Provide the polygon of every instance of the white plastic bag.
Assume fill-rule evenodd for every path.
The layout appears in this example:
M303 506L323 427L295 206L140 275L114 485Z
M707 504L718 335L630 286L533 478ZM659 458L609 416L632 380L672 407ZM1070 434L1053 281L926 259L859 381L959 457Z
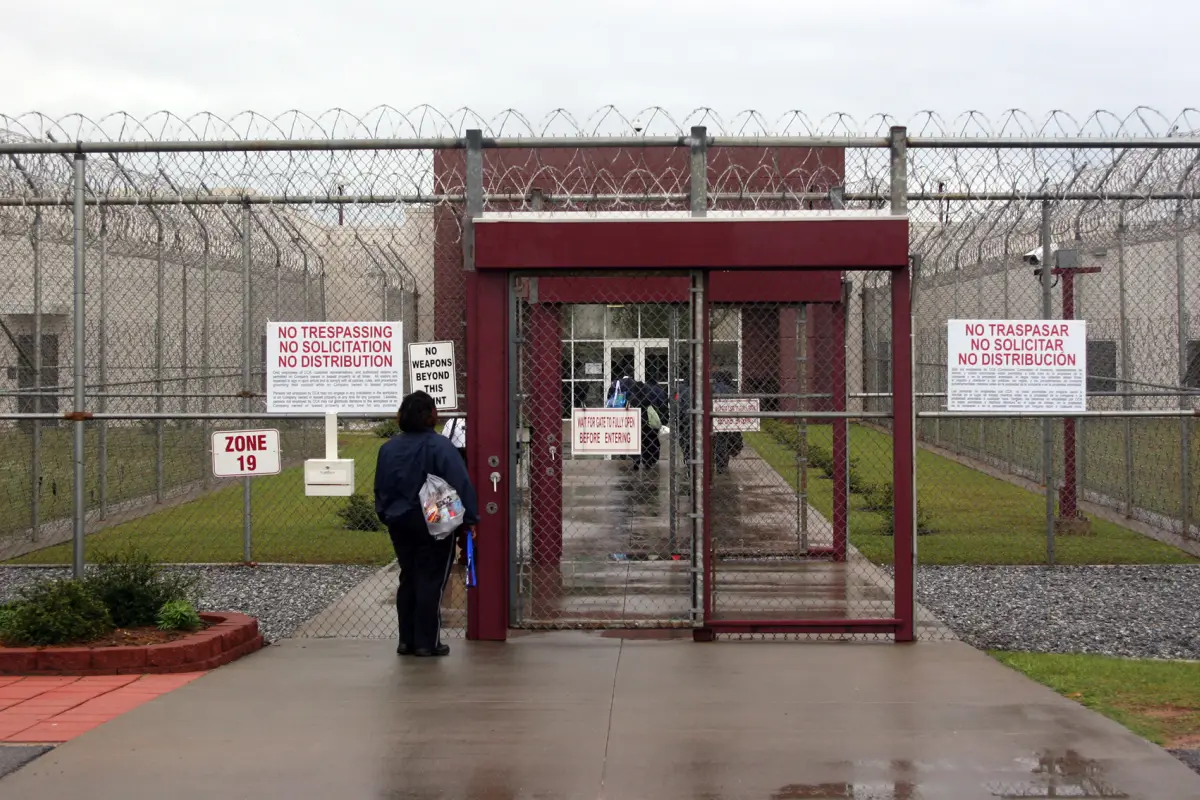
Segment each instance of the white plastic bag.
M442 478L432 474L427 476L419 494L426 523L430 534L436 539L443 539L454 533L464 522L465 510L459 494Z

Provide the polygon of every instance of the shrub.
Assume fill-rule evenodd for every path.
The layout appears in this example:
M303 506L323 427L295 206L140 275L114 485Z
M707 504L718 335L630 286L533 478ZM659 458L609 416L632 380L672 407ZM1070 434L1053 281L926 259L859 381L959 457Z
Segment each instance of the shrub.
M373 430L374 434L378 437L384 439L391 438L399 433L399 427L396 419L388 419L376 425Z
M109 610L114 625L124 628L155 625L159 610L167 603L177 600L191 600L194 594L197 580L194 576L178 573L167 573L146 554L134 548L129 548L118 553L101 555L97 572L84 579L89 587Z
M764 430L780 444L799 454L802 450L799 433L795 425L786 423L779 420L763 420ZM820 470L828 477L832 477L833 469L833 460L830 451L820 445L809 442L807 446L807 459L810 466Z
M3 632L10 624L15 615L17 608L17 604L10 602L0 606L0 639L3 639Z
M373 501L365 495L360 493L355 493L348 497L343 507L337 511L337 515L341 518L346 529L357 531L377 531L381 528L381 524L376 513Z
M157 617L157 622L159 629L169 631L194 631L199 629L203 623L194 605L186 599L177 599L165 603L159 611Z
M108 610L102 601L84 582L76 580L60 580L38 584L21 590L20 599L5 610L0 629L0 641L9 646L39 646L86 642L94 640L111 631L114 625Z
M855 494L864 494L872 488L862 479L861 474L858 469L859 465L859 460L855 457L848 458L848 473L847 480L849 492Z
M933 516L918 499L917 506L917 532L918 536L928 535L934 533L933 522ZM884 519L885 523L884 535L893 536L895 531L894 505L879 511Z
M889 482L869 486L864 493L865 507L868 511L892 513L894 507L894 486Z

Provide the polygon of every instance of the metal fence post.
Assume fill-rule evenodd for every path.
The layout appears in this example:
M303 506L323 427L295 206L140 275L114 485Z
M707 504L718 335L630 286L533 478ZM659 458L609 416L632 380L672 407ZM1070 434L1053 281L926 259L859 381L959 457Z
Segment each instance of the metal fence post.
M181 254L179 267L180 271L180 306L181 310L180 327L181 344L180 351L180 391L180 410L186 414L189 410L189 340L189 278L188 274L189 266L186 254ZM181 423L182 428L188 423Z
M1002 272L1003 276L1003 298L1002 319L1010 319L1010 267L1009 263L1010 253L1010 239L1012 231L1011 226L1004 236ZM1006 422L1006 440L1005 471L1011 474L1015 474L1014 468L1015 458L1015 436L1017 428L1015 421L1010 417Z
M893 393L893 437L907 435L906 458L909 475L910 517L907 521L910 542L911 562L909 570L897 569L896 573L901 585L893 587L897 604L910 614L907 629L899 633L897 639L915 639L917 620L916 612L915 573L919 562L917 529L918 511L917 443L916 361L914 304L915 300L915 275L909 276L907 266L898 283L894 271L891 278L892 322L892 370L891 389ZM897 216L908 215L907 152L907 132L904 126L893 126L890 132L891 214ZM897 380L898 357L906 343L908 352L907 375ZM901 382L908 395L898 402L895 392ZM897 325L897 315L907 315L907 325ZM908 343L900 342L897 333L907 333ZM905 415L903 422L896 417L897 409ZM899 442L893 442L893 452L899 453ZM897 478L902 476L893 475L893 485L901 485ZM901 300L906 307L898 308L896 300ZM893 536L899 536L898 520ZM894 548L899 553L904 548Z
M1122 397L1122 408L1130 411L1133 407L1133 399L1131 395L1131 385L1132 375L1130 345L1130 335L1127 314L1126 262L1125 243L1126 225L1123 208L1119 215L1116 235L1118 264L1118 297L1120 321L1120 370ZM1125 417L1122 422L1123 434L1124 512L1126 517L1132 517L1134 504L1132 425L1130 417Z
M1047 563L1051 566L1055 565L1054 514L1054 479L1053 456L1054 434L1053 419L1048 417L1043 420L1043 473L1045 484L1045 499L1046 551ZM1051 203L1043 199L1041 207L1041 285L1042 319L1051 319L1053 314L1052 303L1052 277L1051 273L1053 262L1051 234Z
M466 131L466 140L467 148L465 158L466 204L462 230L463 252L463 271L474 272L475 255L474 219L483 212L483 141L482 130L472 129Z
M210 409L211 384L210 379L210 314L211 310L210 297L210 243L207 228L201 227L203 243L201 283L201 305L200 356L201 386L202 395L201 404L201 411L207 415ZM211 423L207 422L202 423L203 445L206 449L210 445L211 435ZM211 484L212 470L205 467L203 480L205 488Z
M98 403L99 411L104 412L108 410L108 323L107 314L108 308L107 281L107 206L100 206L99 264L98 274L99 286L99 325L98 382L100 389ZM100 519L106 519L108 500L108 421L100 420L98 430L98 502Z
M84 198L86 161L82 152L74 155L74 179L73 226L74 230L73 297L73 477L73 541L72 564L73 574L77 579L83 576L85 566L84 553L85 519L85 423L82 417L85 410L85 299L85 211Z
M251 410L251 395L253 391L251 372L252 281L251 238L252 212L249 202L243 204L243 222L241 234L242 260L242 291L241 360L242 397L243 411L248 414ZM251 479L243 476L242 481L243 513L243 562L249 564L252 560L252 532Z
M33 365L34 399L33 410L40 413L46 410L43 395L43 318L41 244L42 212L39 207L35 212L31 237L33 264ZM42 464L42 420L33 420L31 430L31 537L34 542L40 539ZM53 389L57 401L58 386Z
M1189 315L1187 305L1184 240L1186 232L1184 228L1184 209L1181 201L1175 210L1175 255L1177 306L1179 387L1188 387L1188 373ZM1180 522L1182 535L1189 538L1191 533L1191 455L1190 426L1188 417L1180 417L1181 445L1180 484ZM1178 400L1179 408L1185 410L1191 407L1192 398L1182 391Z
M702 627L711 615L711 594L707 571L711 568L709 545L706 535L706 424L710 418L707 412L707 311L704 293L705 275L702 271L692 271L690 284L691 401L686 412L692 417L690 458L691 492L691 552L693 579L692 586L692 618L694 627ZM706 218L708 201L707 172L707 132L705 126L692 126L690 139L689 182L689 206L691 217Z
M159 414L163 413L164 371L165 276L164 249L164 230L161 218L155 213L157 225L156 256L156 306L154 339L155 343L155 361L154 365L155 381L155 411ZM159 503L163 502L165 493L165 423L160 417L155 424L156 448L155 472L156 500Z

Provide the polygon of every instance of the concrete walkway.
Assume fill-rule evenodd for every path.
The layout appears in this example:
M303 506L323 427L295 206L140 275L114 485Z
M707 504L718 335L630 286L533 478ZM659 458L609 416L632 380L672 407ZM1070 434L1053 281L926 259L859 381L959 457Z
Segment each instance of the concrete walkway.
M699 645L686 641L636 641L567 632L523 635L506 644L460 644L447 660L399 659L388 641L290 640L213 673L82 735L0 782L4 800L59 797L284 798L856 798L907 800L1038 797L1200 798L1200 779L1167 753L957 642L912 645L729 643Z

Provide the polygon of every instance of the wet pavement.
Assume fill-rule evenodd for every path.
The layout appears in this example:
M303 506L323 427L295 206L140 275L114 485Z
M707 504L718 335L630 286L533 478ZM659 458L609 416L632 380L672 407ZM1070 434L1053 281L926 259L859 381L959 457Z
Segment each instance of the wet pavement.
M958 642L897 646L877 644L695 643L688 641L629 641L579 631L520 634L507 644L464 643L445 660L400 659L388 641L289 640L215 672L78 737L0 781L4 800L53 797L304 798L841 798L909 800L1038 797L1200 798L1200 777L1163 750Z
M674 503L669 460L664 457L653 470L636 470L625 460L566 460L563 464L562 561L556 565L534 565L529 557L538 512L524 504L519 510L519 602L513 624L526 627L689 626L697 603L693 597L690 527L691 506L682 469L678 467ZM794 489L748 445L711 484L711 504L714 557L713 618L764 620L785 619L868 619L894 616L892 576L867 560L850 543L844 562L811 554L834 545L832 523L812 506L803 505ZM929 612L919 608L918 619L923 635L954 638ZM664 436L664 454L670 445Z

